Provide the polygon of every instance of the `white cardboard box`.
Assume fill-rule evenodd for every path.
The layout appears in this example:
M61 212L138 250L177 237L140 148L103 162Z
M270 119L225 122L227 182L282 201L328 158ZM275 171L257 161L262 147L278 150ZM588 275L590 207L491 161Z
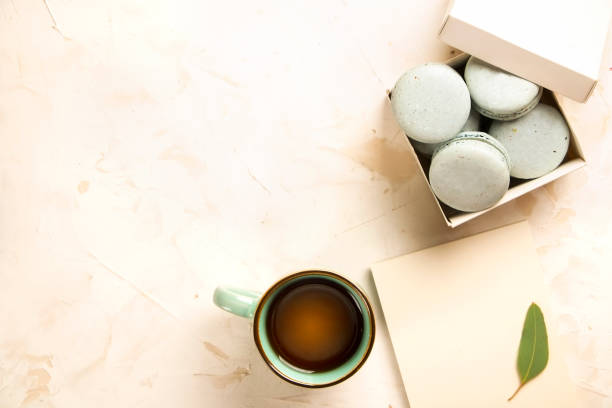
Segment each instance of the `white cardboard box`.
M494 65L563 95L580 102L586 101L595 87L602 62L602 58L612 10L612 0L515 0L508 2L485 0L451 0L439 36L442 41L466 53L473 55Z
M558 102L555 93L545 89L542 99L542 103L546 103L556 107L563 115L570 129L570 143L568 152L561 165L551 172L541 177L530 180L526 180L512 179L509 189L499 202L493 206L485 210L477 212L461 212L445 205L439 201L431 189L429 182L430 191L443 215L448 226L454 228L493 209L546 184L582 167L587 163L571 122ZM416 152L406 136L413 158L419 162L422 175L428 180L428 175L430 160L431 159ZM462 73L462 69L470 55L465 54L461 54L445 62Z
M584 166L586 161L573 126L558 102L556 92L581 102L585 102L596 86L612 11L612 0L514 0L510 3L487 0L450 0L439 34L441 40L465 53L445 62L461 72L469 55L473 55L507 71L543 86L545 90L542 101L559 109L569 126L571 134L569 150L562 164L555 170L539 178L531 180L512 179L509 190L496 205L484 211L469 213L460 212L443 204L432 194L448 225L454 228L478 216ZM419 162L422 174L427 178L430 159L414 152L411 146L411 152Z

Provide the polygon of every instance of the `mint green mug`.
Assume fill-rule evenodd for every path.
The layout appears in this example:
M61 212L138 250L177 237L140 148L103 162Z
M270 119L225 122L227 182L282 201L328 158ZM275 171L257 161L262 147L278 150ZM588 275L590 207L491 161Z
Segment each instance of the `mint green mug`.
M253 320L253 332L256 345L264 360L274 373L283 379L293 384L305 387L314 388L330 386L341 382L353 375L365 362L373 346L375 334L375 325L374 316L371 305L364 292L346 278L331 272L316 270L309 270L292 274L278 281L262 294L254 291L221 286L216 288L213 297L214 303L222 309L242 317ZM358 304L363 324L363 332L355 351L349 358L339 365L325 371L314 371L304 370L287 363L279 354L272 345L267 328L267 320L270 310L270 306L277 294L290 285L307 282L314 279L325 279L343 287Z

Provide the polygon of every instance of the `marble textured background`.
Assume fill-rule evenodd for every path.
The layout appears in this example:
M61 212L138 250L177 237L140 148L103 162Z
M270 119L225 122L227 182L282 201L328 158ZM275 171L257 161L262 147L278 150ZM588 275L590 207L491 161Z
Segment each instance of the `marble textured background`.
M527 218L532 227L553 300L555 323L570 341L569 365L585 407L612 407L612 192L612 131L608 121L612 112L612 41L608 42L600 83L586 105L562 99L590 162L587 167L454 230L448 229L437 211L392 115L385 92L405 69L420 62L445 60L456 52L435 39L446 1L388 1L383 4L349 0L290 2L264 0L227 2L150 0L1 0L0 9L0 407L273 407L408 407L379 307L379 335L370 359L355 377L331 389L305 390L285 383L267 370L252 342L249 323L214 308L211 293L219 283L263 289L288 272L314 267L337 270L364 286L377 302L368 267L373 262Z

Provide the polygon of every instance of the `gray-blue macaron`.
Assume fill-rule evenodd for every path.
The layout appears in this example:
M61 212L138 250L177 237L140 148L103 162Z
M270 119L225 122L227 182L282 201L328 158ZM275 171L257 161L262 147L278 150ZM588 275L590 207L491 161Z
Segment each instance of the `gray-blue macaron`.
M570 130L564 118L556 108L543 104L539 104L532 111L518 119L504 122L494 121L489 130L489 134L503 144L510 156L512 163L511 176L522 179L533 179L544 175L558 167L566 156L569 146Z
M407 136L419 142L432 144L443 142L452 138L460 132L468 117L471 103L468 88L460 75L448 65L437 63L427 63L413 68L400 77L392 91L391 98L392 107L396 120Z
M483 132L463 132L456 137L438 147L434 153L429 171L429 180L432 190L439 200L451 207L461 211L471 212L484 210L496 204L504 195L509 188L511 161L503 145L495 139Z

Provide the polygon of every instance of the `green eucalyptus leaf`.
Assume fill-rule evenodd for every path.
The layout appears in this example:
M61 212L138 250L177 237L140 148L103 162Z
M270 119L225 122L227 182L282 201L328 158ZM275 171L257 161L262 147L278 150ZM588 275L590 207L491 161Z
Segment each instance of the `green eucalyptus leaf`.
M512 400L524 385L538 375L545 369L548 362L549 353L547 332L543 314L538 304L532 303L527 312L524 323L518 352L517 367L520 383L517 389L508 401Z

